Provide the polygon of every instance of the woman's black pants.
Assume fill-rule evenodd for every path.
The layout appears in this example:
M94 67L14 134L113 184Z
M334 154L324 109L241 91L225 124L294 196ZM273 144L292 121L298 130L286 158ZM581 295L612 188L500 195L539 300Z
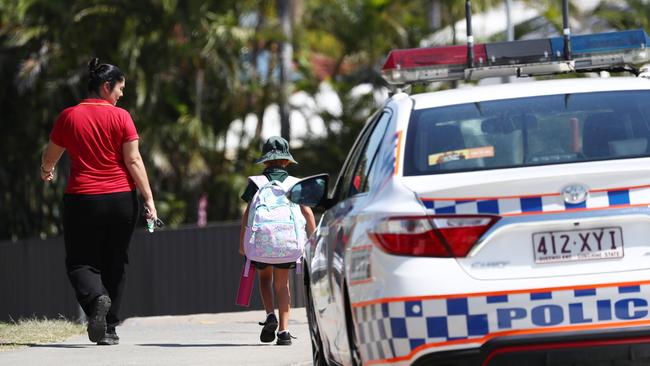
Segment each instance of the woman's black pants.
M125 278L125 268L128 262L128 248L137 219L139 206L135 191L92 195L68 194L64 195L64 212L63 219L67 274L75 292L76 298L86 314L90 316L97 296L108 295L111 300L111 307L107 315L107 326L112 329L119 323L118 314Z

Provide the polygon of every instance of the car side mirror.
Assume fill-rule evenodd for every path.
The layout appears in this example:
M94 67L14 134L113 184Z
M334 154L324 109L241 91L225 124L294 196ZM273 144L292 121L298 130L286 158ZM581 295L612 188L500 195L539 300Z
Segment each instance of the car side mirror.
M327 197L329 176L328 174L319 174L302 179L298 182L287 192L287 196L290 201L300 205L311 207L318 207L326 209L330 207L329 200Z

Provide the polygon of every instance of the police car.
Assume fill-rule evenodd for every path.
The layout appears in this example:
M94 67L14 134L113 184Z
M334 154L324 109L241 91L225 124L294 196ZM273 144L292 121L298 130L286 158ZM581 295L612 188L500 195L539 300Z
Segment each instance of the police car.
M413 82L448 80L476 80L497 75L532 76L627 70L639 75L638 65L648 62L650 40L644 30L573 36L568 50L566 38L392 51L383 69L385 79L398 89L368 121L351 150L332 189L326 175L311 176L296 184L289 193L291 201L324 209L319 226L305 249L304 272L308 316L315 365L552 365L649 364L650 353L650 79L640 76L567 78L464 88L411 95L399 89Z

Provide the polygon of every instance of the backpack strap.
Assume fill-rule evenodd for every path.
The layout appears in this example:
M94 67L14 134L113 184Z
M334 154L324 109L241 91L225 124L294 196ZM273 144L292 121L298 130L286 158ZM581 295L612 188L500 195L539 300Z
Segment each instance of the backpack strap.
M252 261L248 258L246 256L246 259L244 267L244 272L243 276L246 277L250 276L249 275L250 268L252 265Z
M269 182L268 178L264 175L259 175L255 176L250 176L248 177L249 181L253 182L257 187L259 189Z
M299 275L302 274L302 261L303 257L301 255L296 261L296 269L295 273Z
M258 175L256 176L249 176L248 179L256 185L260 189L271 181L264 175ZM289 176L280 184L287 190L297 183L301 179L293 176Z

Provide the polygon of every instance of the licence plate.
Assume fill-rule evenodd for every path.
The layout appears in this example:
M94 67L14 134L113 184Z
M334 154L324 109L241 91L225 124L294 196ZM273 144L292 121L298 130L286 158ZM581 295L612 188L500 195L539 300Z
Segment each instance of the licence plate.
M619 227L607 227L603 228L599 228L580 230L545 232L533 233L533 250L535 262L539 264L561 262L600 259L620 258L624 256L622 229Z

